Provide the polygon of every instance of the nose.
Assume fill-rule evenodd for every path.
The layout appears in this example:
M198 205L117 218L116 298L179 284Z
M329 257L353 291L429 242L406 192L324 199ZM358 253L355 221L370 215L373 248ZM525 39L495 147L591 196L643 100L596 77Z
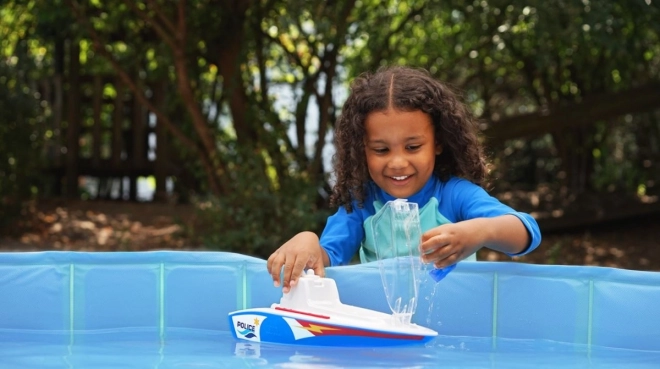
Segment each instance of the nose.
M407 164L409 163L407 159L404 155L398 154L393 154L389 161L387 165L389 169L399 169L404 168L409 165Z

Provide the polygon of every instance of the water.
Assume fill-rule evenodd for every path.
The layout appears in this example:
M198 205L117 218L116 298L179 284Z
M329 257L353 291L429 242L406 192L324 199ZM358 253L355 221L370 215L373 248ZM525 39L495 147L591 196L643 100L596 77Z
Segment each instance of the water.
M418 300L418 293L420 282L421 263L419 257L419 244L422 236L420 224L418 205L403 199L397 199L388 202L374 215L370 222L373 236L373 245L375 249L384 290L390 308L395 317L403 324L410 323L412 316L415 312ZM407 249L405 256L398 253Z
M660 368L660 352L641 351L581 346L545 341L455 337L440 336L426 345L389 348L349 348L303 347L262 343L258 344L235 340L228 332L218 332L170 329L164 340L154 339L156 332L134 331L121 331L70 335L66 334L0 332L0 368L128 368L287 368L291 369L368 368L562 368Z

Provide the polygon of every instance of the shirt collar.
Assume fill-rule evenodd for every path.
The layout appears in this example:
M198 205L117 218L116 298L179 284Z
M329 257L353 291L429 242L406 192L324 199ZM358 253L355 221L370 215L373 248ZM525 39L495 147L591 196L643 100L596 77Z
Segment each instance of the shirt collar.
M409 202L417 203L421 207L427 203L433 195L436 183L439 182L435 175L431 175L430 179L426 183L419 191L406 199ZM389 201L395 200L396 198L390 195L383 190L379 187L375 186L377 189L378 196L383 204Z

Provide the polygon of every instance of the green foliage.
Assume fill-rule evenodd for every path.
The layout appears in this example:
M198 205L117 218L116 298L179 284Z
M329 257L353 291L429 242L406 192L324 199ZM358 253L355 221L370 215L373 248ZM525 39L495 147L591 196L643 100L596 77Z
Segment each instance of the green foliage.
M12 190L31 193L31 167L38 165L41 114L34 97L35 84L59 71L66 82L68 56L57 58L55 45L79 43L82 76L100 75L112 82L121 70L148 99L158 85L164 87L163 103L158 107L169 120L172 164L182 168L176 186L196 193L206 227L203 236L209 246L264 256L300 229L319 229L329 210L316 189L324 187L326 144L346 93L343 87L353 76L389 63L424 67L465 94L465 99L487 125L522 114L574 104L598 94L622 91L658 80L660 73L660 45L657 2L604 0L599 2L548 0L483 1L395 0L332 1L292 0L222 3L212 0L188 1L180 19L176 1L143 1L15 0L5 2L0 10L0 52L10 69L0 75L6 98L1 101L5 122L25 122L0 126L0 156L12 159L1 163L0 193L5 202ZM555 132L539 132L535 138L518 137L492 148L499 179L529 190L545 181L578 179L601 192L615 187L639 192L640 185L660 180L651 170L657 167L660 137L656 120L632 116L623 123L620 117ZM106 99L118 92L111 82L105 82ZM213 178L223 185L211 199ZM83 108L83 121L92 122L89 106ZM111 119L107 103L102 113ZM60 132L45 132L61 138Z
M41 152L44 131L43 126L44 112L40 109L38 100L30 93L30 89L19 80L9 77L16 74L15 69L0 61L0 226L11 220L14 216L18 215L25 202L35 196L40 182Z
M275 183L273 178L268 182L264 182L263 169L261 169L261 159L248 155L240 155L233 160L237 165L234 172L231 191L228 195L220 197L204 196L195 201L199 216L198 228L189 230L197 235L207 248L234 252L266 258L278 247L295 234L303 230L320 231L322 225L329 214L326 208L320 208L316 205L318 197L318 186L301 178L291 178Z
M351 45L346 51L347 61L344 65L352 76L385 64L404 64L428 68L436 76L465 92L465 99L485 123L490 123L536 111L552 112L555 108L578 103L593 96L625 90L660 79L660 30L657 26L660 9L655 1L581 1L567 2L559 0L491 1L427 1L412 2L386 1L360 1L355 13L357 19ZM633 190L650 177L659 179L654 166L641 163L658 161L658 129L646 129L643 134L633 127L645 124L644 113L628 116L630 122L622 125L620 117L612 116L604 122L606 133L600 132L594 126L600 122L590 122L558 132L540 132L537 136L510 140L493 151L497 175L502 180L529 190L546 180L573 187L569 191ZM641 144L647 155L639 160L634 148ZM597 140L595 136L605 134L609 139ZM593 158L592 152L600 152L603 157ZM535 125L531 118L527 124Z
M598 191L609 192L616 191L639 196L646 195L646 187L653 187L658 179L656 169L653 165L654 159L660 151L660 120L652 115L642 115L634 119L629 115L619 118L616 126L608 127L604 124L596 124L597 132L593 139L597 141L595 147L591 154L595 162L593 185Z

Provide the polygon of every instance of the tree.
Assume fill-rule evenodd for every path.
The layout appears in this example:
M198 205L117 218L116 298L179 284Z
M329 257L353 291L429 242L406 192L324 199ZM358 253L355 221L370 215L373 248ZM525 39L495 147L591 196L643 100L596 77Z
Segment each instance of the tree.
M425 67L437 76L465 92L465 98L484 122L486 140L493 150L495 161L508 183L523 179L508 171L531 167L527 178L533 188L542 178L534 178L539 171L552 172L544 178L562 178L572 194L598 188L596 175L609 176L599 171L597 164L612 156L595 157L594 153L612 151L606 147L619 143L601 139L618 126L609 123L626 124L628 133L634 128L623 120L624 114L632 114L640 124L651 118L644 114L657 110L660 55L657 19L660 14L657 4L633 0L625 4L615 1L599 2L598 7L584 2L558 1L513 2L483 1L466 4L459 1L385 2L367 17L372 20L359 24L365 46L357 51L349 67L353 76L359 70L372 69L383 63L402 63ZM369 27L374 21L385 26L385 31L374 34ZM639 170L634 170L619 175L639 175ZM630 167L642 169L640 161ZM657 145L645 151L658 152ZM646 129L655 137L657 129ZM632 183L640 183L644 178L639 177Z
M181 143L183 150L194 154L202 165L209 191L219 198L234 198L232 205L225 203L223 207L237 208L256 192L276 196L300 194L301 182L315 193L311 204L324 203L317 190L325 185L326 173L322 160L328 131L334 114L333 88L338 71L339 52L344 45L354 1L344 1L328 4L309 1L290 2L272 1L250 2L203 1L199 2L131 1L84 2L68 0L67 4L82 27L78 38L90 40L96 54L101 56L129 89L147 106ZM175 124L168 114L151 101L149 86L155 79L166 79L176 93L174 103L186 108L185 124ZM318 110L317 141L308 150L309 110L313 99ZM294 104L283 107L274 94L290 92ZM296 131L293 141L289 134L290 128Z
M333 123L343 102L346 84L358 74L388 64L404 64L428 68L434 75L464 92L464 98L482 120L487 145L491 147L501 190L514 186L529 189L559 177L569 193L606 189L613 185L633 193L658 177L652 170L660 155L656 89L660 64L656 4L632 0L625 4L610 0L592 6L588 2L540 1L482 1L466 4L460 1L338 0L329 1L295 0L195 1L131 0L13 0L2 10L16 19L29 19L19 26L6 27L0 38L6 58L13 53L16 39L45 52L39 55L22 54L33 63L31 74L61 80L63 64L78 59L80 76L108 74L119 77L121 86L103 92L118 98L127 88L175 138L175 150L185 171L178 179L196 178L191 188L218 211L207 219L224 227L217 235L235 231L231 244L245 244L268 223L282 237L304 228L320 228L327 207L324 196L331 184L327 162ZM52 136L65 131L72 112L61 102L49 105ZM286 211L295 203L295 222ZM278 243L272 238L259 241L262 245ZM215 242L225 242L232 237L219 237ZM304 217L314 212L319 218Z
M34 30L34 19L30 11L30 4L9 3L0 12L0 146L2 153L0 163L0 227L20 213L25 201L33 199L38 187L44 184L39 180L42 168L41 151L45 133L44 121L49 112L40 109L39 96L35 93L33 80L37 67L30 56L40 51L31 48L28 41Z

